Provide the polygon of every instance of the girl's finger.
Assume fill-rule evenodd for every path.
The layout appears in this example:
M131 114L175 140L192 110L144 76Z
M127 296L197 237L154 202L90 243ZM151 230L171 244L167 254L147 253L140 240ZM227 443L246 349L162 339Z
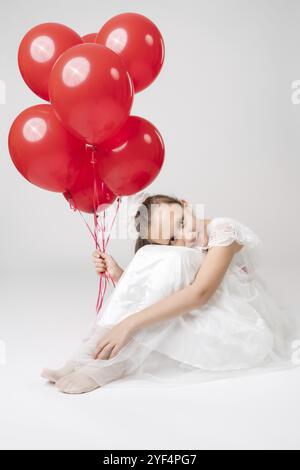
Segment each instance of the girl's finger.
M104 268L96 268L96 272L99 274L100 273L105 273L108 271Z
M94 251L92 255L93 255L93 257L97 259L102 258L103 258L105 254L99 250L95 250L97 251Z
M105 273L105 269L96 269L96 273L99 274Z
M111 352L109 358L110 359L114 357L118 354L119 350L119 346L118 344L116 345L115 346Z
M96 271L99 272L105 272L106 270L106 268L104 267L95 267Z
M104 267L97 267L96 265L95 269L102 272L106 271L106 268Z
M106 268L102 266L95 266L95 269L99 271L106 271Z
M105 268L106 264L104 261L100 260L93 260L93 263L97 266L104 266Z
M108 357L113 346L109 341L108 344L105 345L97 355L98 359L108 359Z
M108 345L104 347L100 353L98 355L98 359L108 360L110 357L111 350L115 347L114 346L113 344L108 344Z
M107 339L103 338L96 348L97 349L95 351L93 356L95 359L104 347L105 346L108 344L109 344L109 339Z
M105 264L106 262L104 259L100 258L94 258L93 261L95 263L101 263Z

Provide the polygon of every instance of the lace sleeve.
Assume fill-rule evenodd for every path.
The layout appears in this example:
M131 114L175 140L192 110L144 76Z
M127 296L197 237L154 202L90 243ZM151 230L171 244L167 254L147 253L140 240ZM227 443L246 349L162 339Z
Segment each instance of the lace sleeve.
M263 244L260 239L250 228L243 224L233 219L226 217L219 217L212 219L208 226L208 243L207 247L218 246L227 246L231 244L236 241L240 244L245 246L249 248L259 247Z

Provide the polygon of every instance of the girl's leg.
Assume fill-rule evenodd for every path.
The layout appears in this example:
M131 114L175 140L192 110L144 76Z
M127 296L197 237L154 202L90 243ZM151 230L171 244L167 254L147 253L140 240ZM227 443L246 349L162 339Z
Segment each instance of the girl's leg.
M126 374L126 369L129 365L128 356L128 348L126 349L127 353L126 358L121 358L120 354L111 360L94 360L92 356L100 340L110 329L98 326L94 331L93 335L89 339L84 341L78 351L72 356L73 358L66 364L65 373L55 381L57 388L62 392L72 394L77 394L89 392ZM99 369L101 369L101 381L99 378ZM67 368L69 363L70 369Z
M76 364L74 372L57 381L56 385L59 390L66 393L82 393L89 391L135 372L155 347L155 343L159 340L161 325L155 325L147 327L147 342L142 339L143 332L132 338L120 351L114 358L107 360L93 360L92 354L103 335L117 323L127 316L150 305L192 282L200 266L200 255L198 251L183 247L146 246L137 252L117 286L99 322L90 338L84 342L78 352L72 357ZM171 320L164 323L165 328L173 325ZM108 319L113 319L113 323L109 324Z
M78 385L78 390L81 390L83 385L89 391L94 389L94 381L92 384L90 380L84 380L88 376L81 377L76 374L86 365L91 366L91 361L92 355L96 348L101 338L108 332L111 327L98 326L93 328L90 336L82 341L79 348L74 352L61 368L57 369L44 368L41 373L41 376L52 383L56 384L59 389L67 393L82 393L81 391L67 392L67 389L74 387L69 387L69 381L60 380L69 375L73 384L74 379ZM103 361L106 366L108 361L104 360ZM98 364L96 368L98 371Z

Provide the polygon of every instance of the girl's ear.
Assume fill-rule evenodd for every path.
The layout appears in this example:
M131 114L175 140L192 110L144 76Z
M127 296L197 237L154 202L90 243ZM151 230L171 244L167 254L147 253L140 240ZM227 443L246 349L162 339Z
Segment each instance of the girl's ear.
M181 203L182 201L185 205L188 204L186 200L182 199L181 198Z

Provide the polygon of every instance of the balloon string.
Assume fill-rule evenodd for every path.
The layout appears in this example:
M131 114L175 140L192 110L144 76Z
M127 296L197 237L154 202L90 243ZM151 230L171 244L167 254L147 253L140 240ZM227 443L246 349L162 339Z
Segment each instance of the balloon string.
M68 200L71 210L78 211L94 240L96 249L100 249L98 238L98 232L101 231L102 252L106 252L107 247L110 236L109 232L107 239L105 241L106 219L105 209L103 212L103 221L101 220L101 216L96 213L99 207L99 197L97 183L97 177L95 167L96 160L95 156L97 149L95 146L86 144L86 150L91 149L92 157L91 162L93 169L93 192L94 224L94 230L92 230L82 213L77 207L69 191L67 192L68 196ZM100 273L99 286L96 307L96 321L102 307L108 283L111 281L115 288L115 283L111 276L107 273L104 272ZM117 205L114 217L110 227L110 232L111 232L113 226L120 206L121 198L117 197ZM105 196L104 183L102 180L101 185L101 201L105 202ZM100 219L100 224L98 219L98 218Z
M100 205L96 175L95 165L96 163L96 154L97 148L94 146L89 146L87 143L87 148L91 147L92 151L92 157L91 161L93 168L93 185L94 189L93 194L94 216L94 229L96 248L99 249L98 236L99 227L101 232L102 244L102 252L106 252L105 235L105 208L103 211L103 224L100 216L100 225L98 222L98 218L97 211ZM98 296L96 304L96 313L98 317L100 311L103 304L105 294L109 280L110 279L114 285L113 279L108 273L108 279L106 273L101 273L100 277L99 284ZM105 202L105 198L104 183L105 182L101 181L101 201Z
M109 241L111 232L116 218L119 210L121 199L119 196L117 199L117 205L115 214L109 230L109 234L107 239L106 242L105 249Z
M105 241L106 225L106 213L104 209L103 214L103 222L100 217L102 241L102 248L103 252L105 252L109 241L112 229L113 226L117 215L119 210L121 199L119 196L117 199L117 205L114 217L110 227L107 239ZM105 277L104 289L102 295L100 295L100 290L99 288L99 293L97 301L97 312L99 312L102 306L106 291L107 287L107 281ZM102 196L102 200L104 200L104 184L102 180L101 186ZM110 275L110 279L114 287L115 287L115 283L111 276Z
M97 212L99 205L99 198L96 177L95 165L96 161L95 155L96 151L96 147L92 145L86 144L86 149L91 149L91 161L93 173L93 201L94 215L94 237L96 249L100 249L98 237L99 226L103 238L103 226L98 224L98 217ZM103 302L104 294L105 289L106 291L107 279L105 273L100 273L99 285L98 294L96 305L96 311L97 317ZM104 252L103 247L103 242L102 245L102 252ZM103 285L104 283L104 289L103 291ZM104 282L102 281L104 277Z

